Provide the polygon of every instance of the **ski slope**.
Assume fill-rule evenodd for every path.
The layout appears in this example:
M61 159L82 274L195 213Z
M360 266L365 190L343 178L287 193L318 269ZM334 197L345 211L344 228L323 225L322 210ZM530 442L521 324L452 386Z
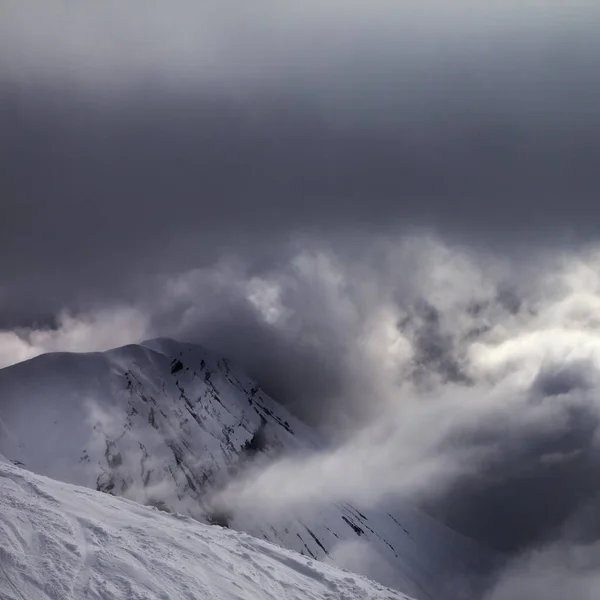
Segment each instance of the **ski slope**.
M211 493L258 458L268 460L285 454L318 449L323 444L316 432L263 392L259 385L229 361L214 356L202 347L161 338L100 353L51 353L0 370L0 453L16 465L51 478L190 516L201 521L215 521L315 559L350 569L421 600L453 600L471 597L471 584L485 578L495 560L491 552L408 505L363 506L346 503L318 502L299 513L291 510L283 514L259 514L244 505L231 514L214 516L210 503Z
M271 600L400 600L408 597L368 580L238 532L200 523L186 516L169 514L109 495L38 476L0 459L0 599L6 600Z

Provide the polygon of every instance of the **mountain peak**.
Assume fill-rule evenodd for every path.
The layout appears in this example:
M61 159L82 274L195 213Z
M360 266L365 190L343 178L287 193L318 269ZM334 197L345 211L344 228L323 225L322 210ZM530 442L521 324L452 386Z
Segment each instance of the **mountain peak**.
M478 545L463 538L409 506L396 506L393 511L322 500L299 513L290 509L284 514L265 514L245 505L219 515L212 502L213 493L259 460L270 462L290 453L316 453L322 445L318 434L263 392L259 385L228 360L217 358L201 346L163 337L101 353L56 355L0 370L0 452L14 463L54 479L108 493L244 531L317 560L326 560L355 570L413 596L436 598L447 588L447 578L470 577L473 571L484 572L490 560ZM357 546L374 560L349 564L345 548ZM444 592L444 600L453 597Z

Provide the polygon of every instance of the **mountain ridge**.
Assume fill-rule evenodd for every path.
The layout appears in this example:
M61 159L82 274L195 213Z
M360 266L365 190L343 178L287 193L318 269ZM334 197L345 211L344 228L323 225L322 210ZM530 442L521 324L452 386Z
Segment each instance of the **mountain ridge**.
M210 504L211 494L256 457L267 460L288 453L317 450L324 444L319 435L269 396L229 360L218 358L200 346L160 337L100 353L61 353L45 355L0 370L0 452L17 464L58 480L128 498L202 520L223 524L314 558L348 567L348 549L375 557L368 565L350 563L352 568L417 598L459 598L468 579L486 572L492 559L476 544L409 506L396 506L389 510L343 503L331 504L289 515L258 516L243 508L232 514L218 514Z

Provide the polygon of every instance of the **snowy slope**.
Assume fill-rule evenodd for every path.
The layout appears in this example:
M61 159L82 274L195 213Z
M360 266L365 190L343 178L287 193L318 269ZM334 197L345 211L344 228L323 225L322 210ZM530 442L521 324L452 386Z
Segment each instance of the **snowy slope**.
M362 578L234 531L199 523L188 517L167 514L119 498L42 477L0 461L0 599L5 600L79 600L83 599L140 600L246 600L343 600L401 600L405 596Z
M49 354L0 370L0 452L14 463L55 479L126 497L200 519L213 515L206 498L231 474L241 470L259 455L276 455L320 446L318 435L261 391L260 386L226 360L218 359L199 346L161 339L100 353L84 354ZM487 571L493 559L483 548L410 507L394 507L394 511L333 503L305 513L265 518L251 513L220 515L217 521L314 558L348 567L423 600L469 597L462 584Z

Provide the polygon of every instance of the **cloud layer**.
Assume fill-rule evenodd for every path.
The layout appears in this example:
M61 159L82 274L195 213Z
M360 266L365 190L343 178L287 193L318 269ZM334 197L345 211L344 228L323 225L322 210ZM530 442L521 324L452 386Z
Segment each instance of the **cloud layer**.
M219 3L129 4L127 10L114 1L81 8L68 2L3 3L0 36L0 124L3 132L1 293L3 325L28 325L33 318L43 322L62 309L87 309L95 302L126 299L147 275L208 265L224 253L255 256L258 266L286 252L285 241L298 236L339 237L392 235L418 227L433 228L486 247L495 244L503 251L525 242L568 244L596 235L598 182L595 156L600 145L597 8L590 2L490 2L483 6L470 2L394 3L382 0L365 9L359 4L330 0L290 9L264 0L249 11Z

